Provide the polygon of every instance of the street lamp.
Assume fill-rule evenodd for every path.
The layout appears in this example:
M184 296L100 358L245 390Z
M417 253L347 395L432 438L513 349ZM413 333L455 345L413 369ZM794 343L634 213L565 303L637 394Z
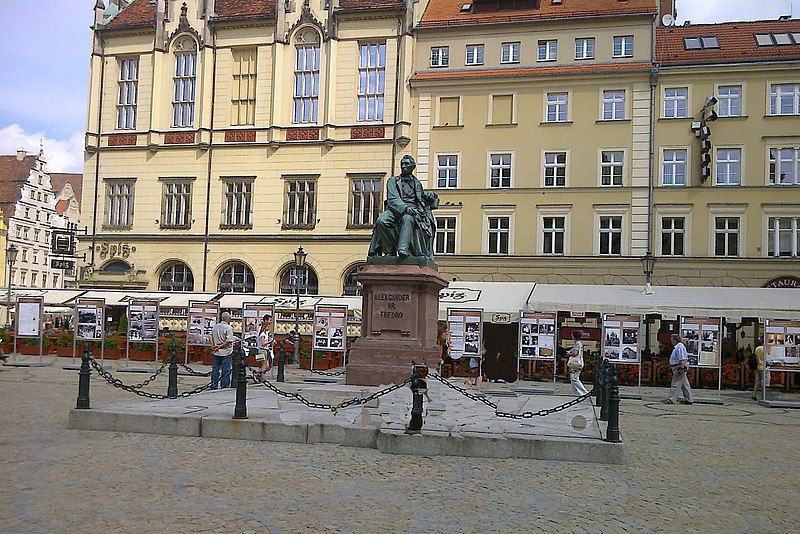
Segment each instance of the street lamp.
M645 291L646 294L653 294L652 283L652 277L654 270L654 266L656 259L649 250L646 255L641 258L644 273L646 278Z
M14 244L10 244L6 252L7 253L8 273L7 280L8 278L7 291L7 302L6 311L7 315L6 320L6 330L7 336L10 329L11 323L10 317L11 297L11 291L12 269L13 264L15 263L18 251Z
M300 273L305 264L307 254L303 250L301 245L298 250L294 253L295 267L295 287L296 299L295 322L295 326L293 340L293 351L294 363L299 363L299 341L300 337L299 332L300 295L300 284L301 278Z

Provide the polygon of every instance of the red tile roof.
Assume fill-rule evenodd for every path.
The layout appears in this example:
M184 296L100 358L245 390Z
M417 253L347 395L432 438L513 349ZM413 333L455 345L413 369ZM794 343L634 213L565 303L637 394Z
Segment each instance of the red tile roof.
M764 33L777 33L800 32L800 20L789 20L785 21L768 21L740 22L669 27L658 27L656 37L656 59L662 65L708 64L719 63L800 59L800 45L758 46L753 34ZM685 50L684 37L709 37L714 35L720 44L718 49Z
M506 69L466 70L449 71L439 70L420 72L413 75L411 79L412 83L418 81L432 81L461 80L473 78L480 79L495 77L510 77L514 78L523 77L553 76L568 75L617 73L632 72L649 72L651 67L650 62L636 62L634 63L623 63L591 65L545 67L510 68Z
M482 2L480 0L431 0L419 24L420 28L467 26L492 23L523 22L569 18L593 17L608 15L656 15L657 9L656 0L564 0L560 3L554 4L549 0L541 0L538 9L501 9L489 11L482 9L473 9L473 12L461 12L462 4Z
M149 0L134 0L134 2L120 11L103 29L114 30L155 27L155 22L156 4L150 4Z
M274 19L276 16L276 0L252 0L248 1L236 0L216 0L215 5L215 11L219 20L265 19Z
M7 225L9 216L13 211L16 204L20 199L21 191L22 187L29 177L30 171L34 166L37 159L36 155L26 155L21 161L17 159L16 155L10 156L0 156L0 208L3 212L3 219Z
M340 0L340 7L342 10L355 11L387 9L404 9L404 0Z

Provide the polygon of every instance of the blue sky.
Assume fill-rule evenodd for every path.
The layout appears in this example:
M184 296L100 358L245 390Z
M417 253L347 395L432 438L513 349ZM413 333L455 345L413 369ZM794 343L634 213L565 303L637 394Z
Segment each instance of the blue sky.
M4 34L0 42L0 154L12 154L22 147L32 154L43 144L50 172L81 172L83 163L83 135L86 128L86 105L94 0L38 0L33 3L23 0L0 0L0 20L4 21ZM738 20L776 19L781 15L790 14L800 18L800 0L678 0L678 24L688 20L694 24Z

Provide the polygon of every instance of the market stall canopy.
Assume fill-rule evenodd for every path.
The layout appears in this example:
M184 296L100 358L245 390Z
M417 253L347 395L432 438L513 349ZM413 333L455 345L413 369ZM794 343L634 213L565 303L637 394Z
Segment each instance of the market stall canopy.
M532 282L467 282L457 281L451 283L445 288L440 291L439 314L439 320L447 320L447 308L468 309L483 308L483 318L484 322L501 323L510 323L519 321L519 310L524 309L532 309L528 303L536 284Z

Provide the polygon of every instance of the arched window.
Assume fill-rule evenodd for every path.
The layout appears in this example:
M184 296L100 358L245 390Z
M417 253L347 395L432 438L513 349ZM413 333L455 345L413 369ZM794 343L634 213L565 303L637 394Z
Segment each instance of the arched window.
M175 42L174 49L173 92L172 98L173 112L172 127L194 127L197 60L197 44L191 37L185 36L180 38Z
M245 264L238 262L226 265L221 272L218 283L218 291L229 293L251 293L255 292L255 285L253 271Z
M295 36L295 65L294 102L293 123L316 123L318 115L320 60L320 35L312 29L308 28L301 31Z
M191 269L185 264L181 262L176 262L167 266L163 271L159 279L159 283L158 287L160 291L179 291L186 292L193 291L194 287L193 275Z
M310 266L306 266L298 270L300 275L299 280L300 285L299 290L300 294L318 294L318 279L315 271ZM297 289L296 284L298 280L298 271L294 265L289 265L283 272L281 276L279 292L282 294L296 294Z
M119 260L115 260L108 263L102 267L101 271L105 273L114 273L118 274L123 273L128 273L131 268L129 264L123 261Z
M360 272L363 268L363 264L352 267L345 277L343 291L343 296L361 296L362 284L354 279L354 275Z

